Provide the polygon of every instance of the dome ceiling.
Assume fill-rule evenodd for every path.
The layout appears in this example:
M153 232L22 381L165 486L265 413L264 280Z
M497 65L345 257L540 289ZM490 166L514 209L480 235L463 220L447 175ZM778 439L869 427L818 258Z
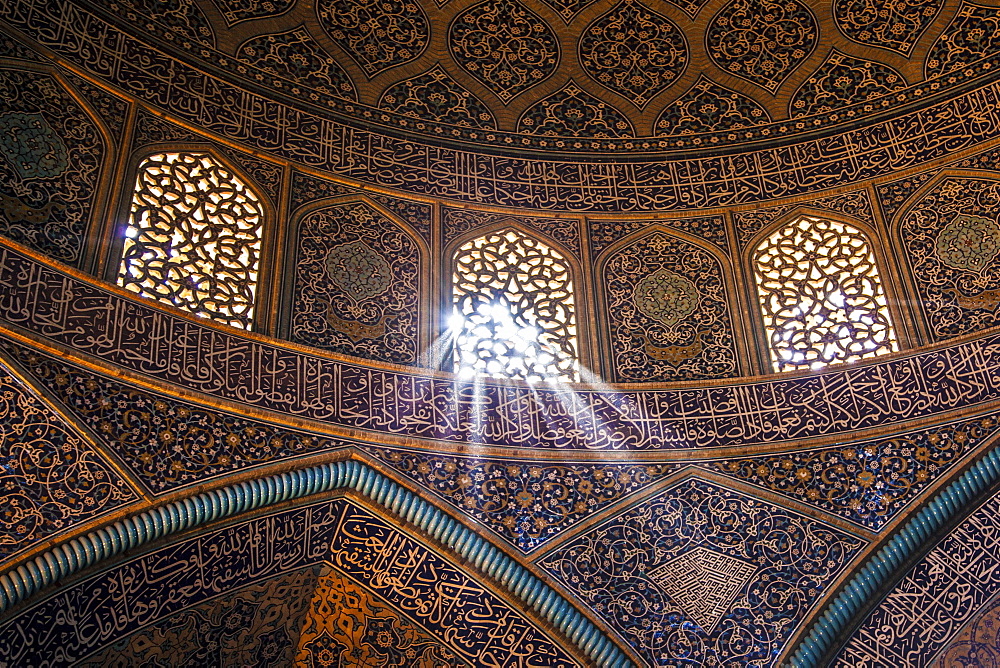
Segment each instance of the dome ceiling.
M198 65L284 102L324 112L357 127L486 150L580 152L657 152L722 147L840 130L955 94L993 71L1000 9L949 0L876 1L746 0L480 0L277 0L246 2L234 0L103 0L106 18Z

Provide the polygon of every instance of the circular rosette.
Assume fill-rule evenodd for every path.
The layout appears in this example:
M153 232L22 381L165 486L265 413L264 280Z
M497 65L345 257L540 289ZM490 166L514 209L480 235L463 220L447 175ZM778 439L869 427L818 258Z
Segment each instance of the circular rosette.
M1000 252L1000 226L996 221L983 217L964 214L960 214L943 228L937 237L935 244L936 254L943 263L955 269L979 273L985 270Z
M328 274L333 283L345 293L354 303L359 303L383 293L391 284L391 271L389 263L377 252L360 240L334 247L327 255L325 265Z
M697 288L690 280L667 269L661 269L641 280L637 284L633 293L633 299L638 310L648 317L657 321L669 328L673 327L697 309L699 298Z

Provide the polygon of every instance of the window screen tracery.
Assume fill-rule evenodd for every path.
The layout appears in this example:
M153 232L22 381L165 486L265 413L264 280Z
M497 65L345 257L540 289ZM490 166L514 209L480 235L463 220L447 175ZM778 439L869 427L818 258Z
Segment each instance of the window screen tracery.
M573 282L569 264L560 253L543 243L513 228L485 234L462 245L454 254L453 295L454 310L452 328L455 335L455 368L460 375L469 376L477 374L532 380L555 379L574 381L578 379L577 331Z
M758 293L773 364L776 371L820 368L829 364L866 358L899 350L888 310L886 296L872 250L863 232L854 226L838 221L804 216L768 235L755 249L754 262Z
M118 276L118 285L141 295L232 326L249 329L253 318L255 295L258 278L263 215L260 198L248 185L208 152L164 152L147 156L139 166Z

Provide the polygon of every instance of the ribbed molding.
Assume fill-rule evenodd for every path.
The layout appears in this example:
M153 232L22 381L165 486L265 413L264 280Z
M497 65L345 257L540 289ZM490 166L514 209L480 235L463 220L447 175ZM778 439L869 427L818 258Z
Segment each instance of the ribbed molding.
M632 667L633 663L591 622L556 592L512 559L467 528L433 506L366 465L355 461L338 462L250 481L208 492L141 513L67 542L0 577L0 614L52 583L105 559L170 534L252 510L317 493L346 488L354 489L380 505L403 517L501 583L566 637L572 639L596 665L618 668Z
M824 613L812 626L810 631L800 643L786 665L796 668L812 668L818 666L835 641L841 638L852 622L875 593L898 572L899 566L950 520L963 511L988 487L1000 478L1000 448L995 448L958 479L943 490L899 531L881 550L868 560L864 568L854 576L843 590L827 607Z

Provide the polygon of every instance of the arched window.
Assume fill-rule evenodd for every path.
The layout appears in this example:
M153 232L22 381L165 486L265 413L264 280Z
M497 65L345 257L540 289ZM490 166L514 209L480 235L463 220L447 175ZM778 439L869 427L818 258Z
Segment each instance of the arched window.
M532 380L557 379L574 381L578 379L577 331L572 275L567 260L553 248L513 228L488 233L466 242L454 254L452 330L455 336L455 369L460 375L469 376L479 373L492 376Z
M165 152L149 155L139 165L118 276L118 285L141 295L232 326L249 329L253 318L255 294L258 279L263 211L260 199L246 183L208 152Z
M773 364L776 371L820 368L829 364L866 358L898 350L898 344L890 318L885 294L874 255L863 232L854 226L842 222L809 216L803 216L769 234L756 248L753 257L758 293Z

